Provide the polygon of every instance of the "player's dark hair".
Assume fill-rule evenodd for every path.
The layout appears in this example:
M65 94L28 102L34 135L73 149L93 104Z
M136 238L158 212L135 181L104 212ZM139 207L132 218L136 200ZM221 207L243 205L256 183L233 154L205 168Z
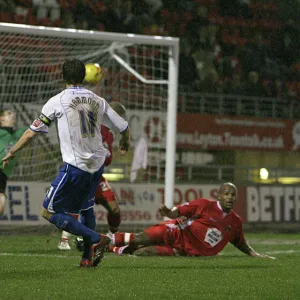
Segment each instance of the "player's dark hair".
M233 187L237 192L237 188L233 183L229 182L226 182L222 184L221 185L219 188L219 193L220 193L222 189L226 186L230 186Z
M80 84L83 82L85 75L85 67L84 63L80 60L75 58L76 59L68 59L64 62L62 70L63 70L63 78L66 84Z

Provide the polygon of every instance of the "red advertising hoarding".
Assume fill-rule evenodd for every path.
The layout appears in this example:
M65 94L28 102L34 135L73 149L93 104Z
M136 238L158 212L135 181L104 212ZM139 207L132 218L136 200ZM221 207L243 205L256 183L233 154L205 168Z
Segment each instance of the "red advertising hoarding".
M215 149L225 150L228 149L235 150L239 149L252 150L287 151L300 151L300 122L293 121L289 120L271 119L264 118L238 117L212 116L187 113L179 113L177 121L177 146L182 148Z

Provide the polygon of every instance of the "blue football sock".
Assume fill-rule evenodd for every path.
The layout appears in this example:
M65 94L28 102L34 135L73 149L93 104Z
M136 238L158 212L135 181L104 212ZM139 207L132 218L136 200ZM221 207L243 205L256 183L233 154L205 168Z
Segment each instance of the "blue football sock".
M63 213L56 213L50 217L49 222L54 224L54 225L60 229L64 230L73 234L77 236L81 236L89 240L91 244L97 243L101 240L101 236L97 233L85 226L79 222L73 217L70 215Z
M90 209L82 211L81 214L81 223L92 230L95 230L96 225L96 221L95 217L94 210L95 209L91 208ZM90 239L83 237L84 247L82 258L85 258L90 259L91 255L91 243Z
M91 208L90 209L82 211L81 212L81 223L87 227L94 231L96 226L96 221L95 217L94 210L95 209Z

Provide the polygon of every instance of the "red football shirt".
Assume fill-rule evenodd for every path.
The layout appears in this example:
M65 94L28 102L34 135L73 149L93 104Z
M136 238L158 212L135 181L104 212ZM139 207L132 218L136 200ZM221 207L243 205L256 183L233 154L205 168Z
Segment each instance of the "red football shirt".
M104 164L106 165L104 166L110 165L112 161L112 149L113 139L113 135L109 128L103 125L101 125L101 129L102 141L103 145L108 149L111 155L108 157L106 159Z
M177 206L179 215L187 217L185 221L178 219L179 226L181 234L180 242L177 238L177 244L179 241L181 245L173 245L174 247L178 246L184 251L186 255L213 256L217 254L230 242L236 246L245 242L245 241L242 229L242 220L232 209L228 214L223 211L219 202L203 198L200 198L184 204Z

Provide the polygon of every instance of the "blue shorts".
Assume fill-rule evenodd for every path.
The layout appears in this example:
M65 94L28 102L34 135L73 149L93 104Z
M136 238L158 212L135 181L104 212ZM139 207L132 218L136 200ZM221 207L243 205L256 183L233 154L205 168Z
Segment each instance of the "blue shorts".
M43 207L50 212L63 213L69 213L78 214L82 209L85 210L94 206L95 202L95 197L96 191L104 169L104 165L96 172L92 174L65 163L63 167L60 170L58 176L54 179L43 203Z

